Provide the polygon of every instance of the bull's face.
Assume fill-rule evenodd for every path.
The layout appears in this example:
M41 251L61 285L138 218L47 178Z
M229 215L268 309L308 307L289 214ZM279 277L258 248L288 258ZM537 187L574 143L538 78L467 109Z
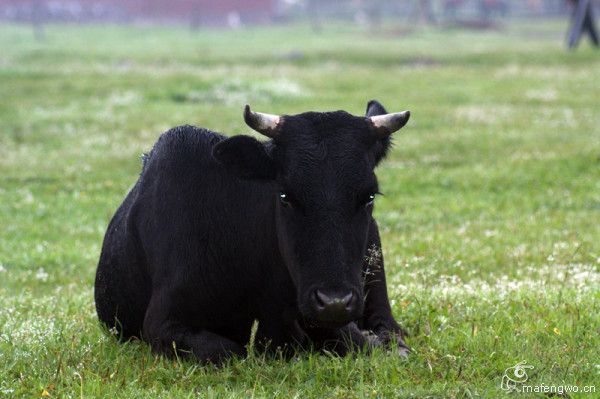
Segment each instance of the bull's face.
M270 179L274 188L270 200L274 204L276 229L280 252L295 286L299 310L305 319L320 326L338 327L361 317L363 308L363 296L362 271L374 202L379 191L374 171L375 166L384 157L389 145L389 135L403 126L408 121L409 113L387 114L379 103L372 101L367 108L367 117L356 117L342 111L327 113L306 113L293 116L279 116L255 113L246 108L245 119L252 128L272 138L271 142L263 144L247 136L239 136L226 140L215 147L214 155L220 161L249 178Z

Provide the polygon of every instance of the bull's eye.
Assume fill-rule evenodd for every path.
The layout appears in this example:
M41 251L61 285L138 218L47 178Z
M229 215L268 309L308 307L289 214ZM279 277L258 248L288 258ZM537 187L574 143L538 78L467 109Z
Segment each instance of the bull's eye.
M288 195L284 192L280 192L279 195L279 199L282 204L286 206L290 206L290 201Z
M367 199L365 205L366 206L372 206L374 202L375 198L375 194L370 194Z
M359 203L359 207L366 208L370 208L373 206L375 199L376 195L380 193L378 192L371 192L369 193L364 195L360 201Z

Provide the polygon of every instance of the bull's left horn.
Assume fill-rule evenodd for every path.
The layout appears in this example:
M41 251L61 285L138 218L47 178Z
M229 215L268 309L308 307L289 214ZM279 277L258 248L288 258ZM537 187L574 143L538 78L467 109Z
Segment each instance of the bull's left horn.
M382 137L386 137L402 128L408 121L410 117L410 111L404 111L400 112L387 114L369 117L367 119L372 123L373 129L377 136Z
M270 114L262 113L251 111L250 106L246 105L244 109L244 119L247 125L256 131L268 137L273 138L278 134L278 127L282 119L280 116Z

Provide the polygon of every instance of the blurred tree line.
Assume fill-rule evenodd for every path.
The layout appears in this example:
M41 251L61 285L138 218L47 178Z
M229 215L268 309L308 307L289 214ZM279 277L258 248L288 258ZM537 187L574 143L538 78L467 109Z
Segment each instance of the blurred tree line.
M283 23L294 20L308 19L317 33L330 21L341 20L377 29L385 22L390 21L410 27L419 24L454 26L482 29L495 28L500 21L509 18L571 17L572 22L568 37L568 46L574 49L583 34L589 34L593 42L598 43L594 12L600 7L600 0L217 0L0 0L0 19L32 23L36 37L43 41L44 35L43 24L49 22L66 22L75 23L98 22L134 23L138 21L154 23L187 24L195 29L204 26L227 26L234 28L247 24Z

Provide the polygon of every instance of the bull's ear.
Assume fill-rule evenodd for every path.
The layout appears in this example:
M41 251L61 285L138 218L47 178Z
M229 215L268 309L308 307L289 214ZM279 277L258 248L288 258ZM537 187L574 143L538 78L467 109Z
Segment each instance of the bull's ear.
M382 104L380 103L376 100L372 100L368 102L365 117L369 117L387 114L388 113Z
M256 139L249 136L239 135L224 140L215 145L212 152L214 158L228 169L243 178L250 179L271 179L275 178L276 174L275 164L264 145Z
M391 145L390 136L386 136L386 137L376 140L373 148L376 166L386 155ZM368 102L365 117L370 117L387 114L388 113L384 106L376 100L372 100Z

